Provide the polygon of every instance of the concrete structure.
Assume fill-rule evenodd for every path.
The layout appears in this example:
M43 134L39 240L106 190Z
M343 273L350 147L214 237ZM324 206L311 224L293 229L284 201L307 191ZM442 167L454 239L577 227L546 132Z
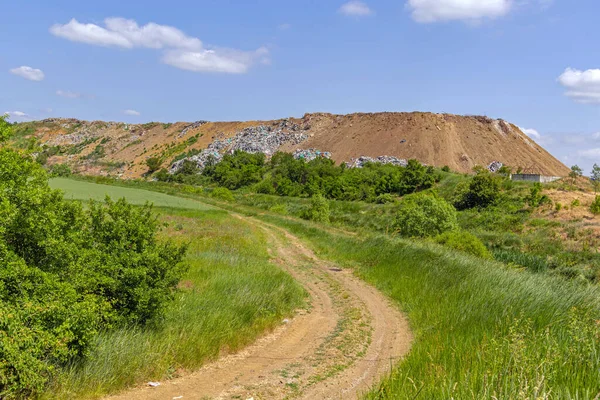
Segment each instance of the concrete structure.
M550 183L562 179L562 177L554 176L545 176L538 174L511 174L511 180L516 181L523 181L543 183Z

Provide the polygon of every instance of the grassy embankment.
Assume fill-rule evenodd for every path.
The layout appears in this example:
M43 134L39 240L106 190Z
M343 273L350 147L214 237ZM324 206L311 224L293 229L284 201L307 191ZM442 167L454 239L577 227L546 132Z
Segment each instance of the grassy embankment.
M501 263L473 258L430 243L409 241L374 233L364 233L360 238L331 232L316 224L283 217L271 212L257 213L255 208L228 205L287 229L307 241L320 255L354 269L359 276L372 283L393 299L409 317L416 340L408 357L398 364L392 375L369 393L367 398L480 399L534 399L544 398L567 399L594 399L600 390L600 328L600 294L597 286L506 267Z
M162 235L176 241L190 243L187 259L190 265L190 271L180 285L181 289L162 321L150 329L123 329L100 335L89 359L81 363L75 363L61 372L46 397L51 398L91 397L116 391L125 387L150 380L159 380L175 376L185 370L193 369L216 357L221 350L236 350L250 343L265 331L279 324L281 320L303 304L304 292L289 276L270 263L265 240L260 230L222 211L192 200L174 197L154 192L62 179L53 179L51 185L66 192L66 198L83 200L93 198L100 201L107 194L114 198L125 197L134 204L142 204L148 200L160 207L156 210L167 225Z

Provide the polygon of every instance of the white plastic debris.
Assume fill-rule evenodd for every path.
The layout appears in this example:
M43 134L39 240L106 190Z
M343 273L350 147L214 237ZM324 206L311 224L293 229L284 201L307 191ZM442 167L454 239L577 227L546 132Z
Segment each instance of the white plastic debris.
M160 382L154 382L150 381L152 382L148 382L148 386L153 387L157 387L161 385Z

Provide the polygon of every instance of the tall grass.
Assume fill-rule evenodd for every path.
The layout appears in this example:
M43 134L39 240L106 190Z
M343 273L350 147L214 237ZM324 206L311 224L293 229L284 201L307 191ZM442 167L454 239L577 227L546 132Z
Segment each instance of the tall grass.
M379 235L369 235L361 239L325 231L314 225L270 215L260 217L284 227L308 241L321 255L353 268L362 277L375 285L396 301L409 317L416 340L410 353L394 370L392 374L365 397L372 399L543 399L593 399L600 391L600 307L600 293L596 286L579 284L548 276L509 269L498 263L465 256L432 244L411 242Z
M265 331L279 324L282 319L303 304L304 291L291 277L269 262L265 240L261 231L221 211L209 211L201 212L189 210L161 209L162 218L169 226L164 235L179 241L190 242L188 257L190 271L180 285L181 289L163 320L150 329L132 327L104 333L97 338L95 346L88 359L74 363L59 374L46 397L61 399L100 396L147 380L160 380L176 376L185 370L193 369L218 356L221 350L236 350L252 342Z

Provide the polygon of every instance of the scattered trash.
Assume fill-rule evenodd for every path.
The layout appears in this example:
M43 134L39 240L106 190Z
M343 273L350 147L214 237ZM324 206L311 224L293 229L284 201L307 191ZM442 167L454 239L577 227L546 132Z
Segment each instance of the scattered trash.
M291 321L289 319L285 319L281 322L285 323L283 324L287 324Z
M498 161L493 161L488 167L487 169L491 172L494 173L501 169L503 167L503 163L502 163Z
M303 159L308 162L313 160L317 158L324 158L331 159L331 152L326 152L311 148L304 150L299 149L294 152L293 155L295 159Z
M157 387L161 385L160 382L154 382L150 381L152 382L148 382L148 386L153 387Z
M197 128L209 122L207 121L197 121L187 126L179 133L177 137L180 138L186 135L189 131Z
M204 150L198 154L175 162L170 168L170 174L176 173L181 167L186 159L195 162L200 170L204 169L208 162L220 162L224 154L232 154L237 150L243 151L254 154L258 153L262 153L269 157L273 155L279 148L285 144L297 145L309 138L305 133L297 133L302 130L299 125L291 122L287 119L275 122L271 127L263 125L245 128L234 136L230 138L217 138Z
M399 142L402 144L406 142L406 139L403 139Z
M362 168L365 164L370 163L390 164L392 165L406 167L408 164L407 160L398 158L391 156L380 156L376 158L366 156L362 156L354 160L353 158L351 162L345 163L350 168Z
M173 397L172 400L178 400L183 398L185 396L176 396L178 397Z

